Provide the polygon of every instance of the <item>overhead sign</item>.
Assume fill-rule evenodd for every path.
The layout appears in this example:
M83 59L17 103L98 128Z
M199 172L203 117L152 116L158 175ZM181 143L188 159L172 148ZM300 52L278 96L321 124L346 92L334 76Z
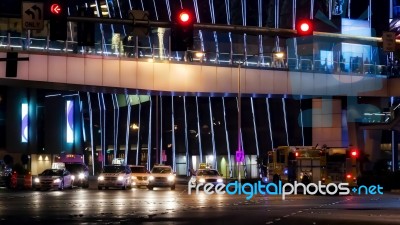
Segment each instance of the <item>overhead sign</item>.
M23 29L30 30L41 30L44 28L43 7L43 3L26 2L22 2L22 13L21 11L22 18L22 25Z
M236 151L236 161L239 162L244 162L244 151Z
M383 32L382 38L383 44L383 50L389 52L394 52L396 48L396 33L394 32Z

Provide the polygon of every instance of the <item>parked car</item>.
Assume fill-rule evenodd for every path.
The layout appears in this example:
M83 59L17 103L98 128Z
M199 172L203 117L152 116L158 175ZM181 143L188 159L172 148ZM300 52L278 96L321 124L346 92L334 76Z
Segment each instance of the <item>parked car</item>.
M88 188L89 186L89 171L88 167L84 164L80 163L65 163L65 167L74 177L74 185L79 186L84 188Z
M101 173L98 177L98 189L100 190L104 188L107 189L111 187L124 189L131 188L131 170L129 166L125 165L108 165L103 167L103 169Z
M148 179L148 178L150 175L146 168L144 166L136 165L130 165L131 172L132 186L140 187L143 186L147 186L149 182Z
M34 179L34 188L37 190L45 189L47 190L54 189L63 190L64 188L68 188L73 189L74 179L73 175L67 170L65 169L46 169Z
M0 160L0 187L7 187L9 184L9 180L12 172L12 168L6 165L3 160Z
M154 187L169 187L172 189L170 190L175 190L175 174L170 166L161 165L157 165L152 168L151 173L149 177L149 182L148 186L147 186L149 190L153 190Z

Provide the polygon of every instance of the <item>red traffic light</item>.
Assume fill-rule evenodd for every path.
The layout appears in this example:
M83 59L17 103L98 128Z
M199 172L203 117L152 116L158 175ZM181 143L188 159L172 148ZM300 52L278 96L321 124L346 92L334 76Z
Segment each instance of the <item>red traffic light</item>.
M61 9L62 10L60 5L55 3L56 4L52 4L50 8L51 13L57 15L59 15L61 13Z
M304 32L308 32L310 29L310 25L307 23L304 23L300 24L300 30Z
M358 157L358 150L354 149L350 151L351 158L352 157L354 158Z
M312 35L313 33L313 24L312 20L307 19L303 19L303 20L298 21L296 25L297 34L301 36L308 35Z
M191 24L192 20L191 12L190 14L189 11L185 10L181 10L178 14L178 23L185 25L187 24Z

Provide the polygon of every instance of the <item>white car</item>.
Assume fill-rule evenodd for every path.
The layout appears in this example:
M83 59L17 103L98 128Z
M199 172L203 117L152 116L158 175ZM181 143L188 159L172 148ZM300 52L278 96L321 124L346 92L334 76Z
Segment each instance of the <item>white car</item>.
M157 165L152 168L151 173L149 177L149 183L147 187L149 190L153 190L154 187L169 187L172 189L170 190L175 190L175 182L176 178L171 166Z
M149 183L148 179L149 175L149 174L145 167L143 166L130 165L131 173L131 178L132 186L140 187L143 186L147 186Z
M50 189L54 189L63 190L64 188L68 188L72 189L73 188L74 178L68 170L62 169L46 169L34 179L34 187L36 190L45 189L49 190Z
M124 190L128 188L131 188L131 171L129 167L130 166L122 165L106 165L108 166L104 166L102 173L98 176L98 188L99 190L104 189L102 188L108 189L109 187L120 188Z
M193 174L190 180L191 183L196 186L199 184L206 185L204 184L210 183L214 185L214 186L218 184L223 183L223 179L222 176L217 170L213 169L198 169L195 174Z

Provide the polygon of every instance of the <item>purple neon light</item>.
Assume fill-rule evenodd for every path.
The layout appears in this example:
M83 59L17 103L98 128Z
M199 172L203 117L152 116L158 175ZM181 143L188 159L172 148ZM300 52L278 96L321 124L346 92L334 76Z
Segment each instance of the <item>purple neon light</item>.
M74 113L73 112L73 102L71 101L67 101L66 118L67 116L67 143L73 143L74 137L74 128L73 117Z
M21 142L25 143L28 142L28 104L24 103L21 106L21 112L22 116L21 121Z

